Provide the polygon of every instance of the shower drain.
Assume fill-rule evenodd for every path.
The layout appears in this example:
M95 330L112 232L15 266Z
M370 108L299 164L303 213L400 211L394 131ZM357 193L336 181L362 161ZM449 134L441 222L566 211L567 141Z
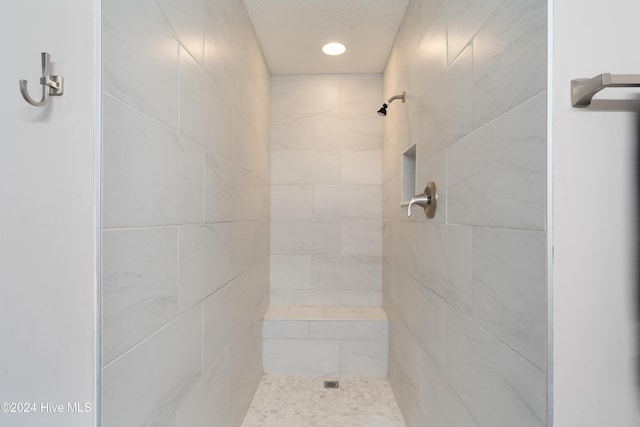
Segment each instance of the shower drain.
M335 389L339 388L339 381L324 381L324 388L329 389Z

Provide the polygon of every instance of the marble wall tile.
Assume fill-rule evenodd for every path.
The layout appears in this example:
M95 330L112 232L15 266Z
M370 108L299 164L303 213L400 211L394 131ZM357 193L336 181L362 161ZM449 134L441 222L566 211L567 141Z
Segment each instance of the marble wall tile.
M263 372L261 359L262 345L261 329L262 319L257 319L253 316L245 317L245 321L238 329L220 357L215 363L228 374L229 381L221 384L211 382L214 387L227 386L231 397L223 412L216 415L221 419L213 425L210 421L207 425L226 426L236 426L240 425L248 409Z
M270 164L270 150L269 137L262 136L258 133L256 133L256 139L249 148L254 153L246 153L252 155L253 168L251 172L254 176L266 184L270 182L271 171ZM269 195L269 192L264 193Z
M262 365L263 343L262 330L263 318L262 313L253 312L255 313L244 313L241 325L234 334L230 344L229 358L227 362L227 368L230 372L232 394L237 398L237 402L232 401L231 405L243 410L243 414L246 414L258 384L263 373Z
M209 149L231 159L232 136L231 115L232 109L230 109L216 84L210 80L203 70L185 50L180 49L180 88L179 97L180 119L180 132Z
M427 288L455 307L470 314L472 302L472 252L473 228L427 223L422 225L419 238L419 245L421 281Z
M246 322L248 318L252 321L260 320L260 327L261 327L264 314L269 304L264 299L266 292L265 286L269 283L265 279L267 270L261 266L261 263L257 263L241 274L236 280L240 281L238 292L235 296L238 299L230 304L238 304L239 307L231 318L239 324ZM262 336L261 328L258 336Z
M234 222L230 223L230 231L231 241L229 253L230 267L234 277L245 271L255 264L257 260L256 245L256 222L252 221L242 221L240 222Z
M271 232L271 248L273 253L280 254L284 253L295 254L303 254L324 253L328 254L337 253L340 247L340 221L310 221L288 220L286 221L272 221Z
M407 90L407 102L383 120L383 181L383 299L390 321L389 377L407 423L415 426L543 425L545 406L544 372L540 363L540 346L526 334L536 333L536 326L517 337L519 328L545 313L544 307L526 303L531 296L536 269L544 265L530 255L539 240L522 236L544 236L544 156L545 110L544 93L546 33L546 7L541 0L508 3L501 0L451 0L431 2L412 1L387 64L383 80L383 94ZM434 221L415 214L409 219L398 205L401 173L399 160L402 151L415 141L418 147L417 170L419 188L432 180L439 186L439 208ZM476 297L482 314L476 319ZM462 330L475 338L464 341ZM422 28L420 39L409 37ZM422 383L415 383L416 372ZM493 227L515 230L476 228ZM412 349L421 349L417 357Z
M402 24L398 30L393 48L397 52L397 56L405 60L411 56L416 49L423 36L422 10L424 1L408 1L407 7Z
M379 74L364 74L351 77L347 75L339 75L339 110L341 114L352 115L360 117L371 117L372 104L375 107L378 103L382 102L382 95L381 91L382 85L382 76Z
M363 150L361 151L342 151L340 154L340 184L381 184L382 150Z
M428 155L437 152L450 145L472 130L472 104L468 101L472 92L473 72L473 63L472 48L468 47L447 70L421 101L422 115L422 137L425 141L420 145L419 150Z
M260 161L264 162L266 157L261 159L258 154L263 147L260 142L260 138L244 116L234 109L230 109L231 116L232 134L231 142L232 160L244 170L253 173ZM264 155L269 155L269 151L265 150Z
M237 326L235 321L239 303L233 298L241 298L240 292L235 281L228 284L204 300L202 304L203 322L203 334L202 338L203 346L203 365L204 369L208 369L220 355L229 342L234 331Z
M259 349L254 341L258 338L253 335L257 335L261 344L262 332L261 326L266 306L261 301L266 297L258 290L261 286L257 269L253 268L244 273L233 280L205 300L202 305L203 315L203 365L206 370L219 356L225 348L229 346L232 340L236 340L235 346L243 345L244 339L252 342L247 344L259 353ZM250 325L255 328L260 325L260 331L247 330ZM234 363L241 363L238 356L234 356ZM253 324L259 321L259 325Z
M380 220L374 219L354 220L342 220L340 224L340 254L345 255L357 255L382 257L382 228Z
M353 290L329 290L307 289L288 289L272 288L270 291L270 300L272 304L285 305L323 305L346 306L380 306L382 302L382 298L381 291Z
M117 420L108 425L166 425L176 426L211 425L218 419L239 426L262 372L260 355L262 345L261 318L268 304L270 211L270 122L269 107L270 77L248 17L240 1L188 0L182 3L165 0L135 0L131 2L109 2L104 12L104 121L105 125L104 186L104 224L107 228L170 225L174 227L174 257L162 267L177 266L180 286L176 292L182 315L103 368L107 379L112 368L170 329L176 322L197 312L197 328L193 327L194 344L181 342L193 338L183 330L167 346L137 359L105 394L132 402L143 401L135 416L115 398L105 402L105 416ZM198 358L199 369L212 367L197 384L190 374L188 357ZM146 252L150 258L163 248L159 244ZM187 395L184 406L177 410L179 402Z
M408 65L410 80L410 98L419 99L432 87L435 82L445 70L447 66L447 21L446 6L442 0L427 3L423 2L423 13L428 10L433 15L423 18L423 22L430 21L426 29L423 37L415 52L412 56Z
M204 373L199 381L182 403L176 412L176 427L205 427L215 425L225 412L230 402L230 376L228 365L230 358L227 351L216 360Z
M330 114L314 115L313 122L314 135L313 140L314 148L320 150L375 150L381 148L382 119L374 113L384 100L380 100L371 107L371 113L369 117L356 114Z
M316 339L358 340L373 340L386 343L388 338L388 321L384 320L333 320L324 319L320 320L314 320L309 322L309 339Z
M403 321L394 321L390 319L390 326L389 330L390 342L390 348L394 348L391 352L395 353L399 364L414 389L418 390L420 386L421 353L422 351L420 344L407 327Z
M232 268L230 260L231 234L231 227L229 223L222 223L193 226L184 226L179 228L179 269L178 292L178 310L181 312L204 299L229 281L232 277Z
M148 8L143 0L128 1L124 0L115 0L104 3L102 13L102 45L103 87L104 91L131 105L173 129L177 129L178 113L177 105L178 89L178 42L172 35L163 16Z
M260 358L254 358L246 367L244 374L237 382L237 388L233 389L234 384L232 384L232 391L236 399L230 404L219 425L232 427L235 426L241 426L247 414L263 374L262 364Z
M269 320L265 319L263 325L263 337L267 339L309 339L309 326L310 322L301 320L300 321L276 319Z
M412 394L407 391L409 382L404 380L407 380L398 363L395 353L391 352L389 357L388 374L388 380L395 398L404 420L407 425L412 425L411 422L415 423L415 419L410 419L411 413L409 409ZM426 420L421 420L423 421L421 425L425 427L433 427L433 425L427 424Z
M346 377L386 377L388 370L388 344L386 340L382 341L378 340L352 340L341 342L341 356L340 375Z
M167 0L155 0L161 9L168 23L179 42L198 63L202 65L204 60L204 29L208 11L204 0L190 0L178 2Z
M416 280L407 272L397 268L391 267L392 270L390 274L393 280L391 282L389 286L389 290L387 295L392 306L402 309L402 314L397 313L402 322L406 323L406 316L408 305L409 292L408 291L407 281Z
M371 283L379 283L380 268L369 268L370 260L380 256L380 233L373 224L381 215L381 137L382 122L370 111L380 100L380 75L313 75L309 76L276 76L272 82L272 122L275 143L272 148L272 251L274 271L271 298L278 302L316 304L354 304L354 298L361 296L368 302L379 301L379 290L371 292ZM293 269L289 271L281 255L315 255L309 270L308 259L298 258ZM334 234L334 225L339 225L338 236ZM339 264L330 266L329 258Z
M313 194L313 212L315 218L332 219L359 218L357 219L375 219L381 217L381 195L380 186L374 185L355 185L351 184L333 185L319 185L314 185Z
M354 306L382 306L382 296L380 290L372 291L341 290L338 295L339 295L338 303L329 305Z
M311 219L313 216L313 185L271 185L271 218L275 220L294 219Z
M177 242L176 229L172 227L135 230L116 230L103 232L102 243L103 262L102 267L102 313L103 317L102 334L103 363L107 364L169 322L177 316Z
M545 222L546 166L546 95L542 93L464 138L449 149L449 158L447 207L448 219L450 223L537 230L543 230Z
M499 6L476 35L473 41L474 84L473 97L474 123L477 127L500 115L538 93L546 89L547 2L542 0L527 0L518 2L501 1Z
M314 255L312 262L312 281L314 288L321 289L348 290L368 290L379 291L381 288L381 258L374 256L354 256L332 255Z
M271 176L272 184L338 184L340 176L340 155L339 151L331 152L322 152L306 150L280 150L271 152Z
M413 333L422 346L441 369L446 369L446 343L447 303L408 274L403 276L403 285L406 298L403 302L404 311L403 316L408 327Z
M261 219L256 222L256 253L257 263L267 269L264 271L268 272L269 266L270 244L270 234L271 230L270 223L268 219ZM263 215L268 218L268 214ZM268 275L264 277L268 280Z
M221 11L229 2L222 2L209 0L205 0L208 11L206 18L204 30L204 69L211 79L216 82L219 89L225 96L229 102L234 99L238 89L234 80L234 60L233 49L230 39L230 30L232 19L229 15Z
M545 255L546 241L544 233L509 230L501 230L478 228L474 230L473 249L473 318L542 371L545 371L546 347L545 343L546 325L545 317L546 311L545 282L546 270Z
M240 193L238 196L233 221L253 221L263 219L269 218L270 202L269 185L264 181L255 176L252 172L245 171L241 169L241 179L239 187ZM224 199L218 202L224 203Z
M290 288L311 289L312 280L312 255L278 254L271 254L271 279L270 283L272 288Z
M176 418L174 414L166 423L163 427L176 427Z
M422 226L418 223L400 221L395 224L396 234L391 251L391 253L395 260L397 266L405 271L415 275L419 275L420 258L419 247L420 240L419 236L420 230Z
M437 205L435 215L433 219L429 219L429 222L437 222L442 223L446 222L447 214L447 151L444 150L427 156L423 155L422 151L417 151L416 167L417 171L418 192L422 192L426 186L427 183L432 181L436 184L437 200ZM416 212L416 216L422 220L425 218L420 212Z
M104 367L102 378L102 425L106 427L143 427L153 425L163 425L173 414L202 374L202 312L199 306L182 315L145 341L121 357Z
M383 184L387 184L391 181L398 178L398 173L402 171L402 159L401 154L402 154L397 145L393 144L389 144L384 147L382 157L382 180ZM400 183L396 188L400 189ZM400 195L396 200L400 201ZM384 192L386 195L387 191Z
M318 298L318 291L312 290L303 290L292 288L281 287L281 288L270 287L269 294L269 298L270 304L281 305L297 305L327 304L325 297L324 299L321 293ZM310 292L311 296L307 296Z
M331 340L298 340L264 339L264 373L272 374L305 376L339 376L340 370L340 342Z
M272 120L276 123L312 114L324 114L339 111L339 96L340 88L338 79L323 79L314 77L277 75L272 77L271 84Z
M447 3L448 25L448 54L449 62L452 62L467 45L476 33L482 26L492 12L501 2L501 0L449 0Z
M447 376L474 417L480 425L503 426L544 426L546 422L546 379L543 373L468 318L459 315L450 309L448 317L447 366Z
M389 366L388 365L389 378L392 389L402 413L404 419L408 426L433 427L441 427L436 425L428 424L428 419L420 405L418 387L413 383L420 380L412 381L410 374L407 374L398 359L397 347L390 341ZM389 339L393 338L393 333Z
M441 369L432 359L429 354L423 352L422 357L421 384L420 393L420 403L425 412L434 426L469 427L479 427L479 425L473 417Z
M429 30L439 18L440 9L444 7L446 3L446 0L432 0L428 2L422 2L421 9L422 14L421 19L423 30L423 34L422 38L427 37L427 33Z
M205 174L205 222L212 222L229 221L240 218L245 211L244 203L247 198L249 185L247 176L239 166L227 158L215 153L206 151Z
M246 69L249 69L256 56L262 57L260 45L247 10L242 2L231 1L230 7L232 14L233 24L231 27L231 39L232 43L236 49L236 53L244 63ZM262 63L259 66L264 67Z
M203 192L203 148L181 136L171 131L109 96L105 96L103 101L104 105L103 138L103 227L145 226L200 222L202 218L203 206L202 196Z
M279 123L274 121L271 127L271 147L273 151L282 150L305 150L313 148L314 134L314 116L303 116L305 117L287 120Z

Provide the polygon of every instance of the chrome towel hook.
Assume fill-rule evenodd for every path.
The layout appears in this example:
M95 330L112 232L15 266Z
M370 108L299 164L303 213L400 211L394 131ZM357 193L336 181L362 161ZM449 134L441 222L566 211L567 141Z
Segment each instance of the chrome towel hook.
M40 79L40 83L42 86L42 97L40 101L34 101L30 96L27 89L28 80L20 80L20 90L25 101L34 106L38 107L46 105L48 101L48 96L59 96L63 95L63 76L51 76L49 71L50 65L50 54L46 52L41 52L42 68L42 76Z

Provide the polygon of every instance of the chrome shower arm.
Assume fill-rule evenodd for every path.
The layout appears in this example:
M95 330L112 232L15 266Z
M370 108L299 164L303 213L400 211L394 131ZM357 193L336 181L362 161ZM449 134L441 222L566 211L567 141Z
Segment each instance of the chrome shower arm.
M393 96L385 103L382 106L377 112L378 114L382 116L386 116L387 112L386 110L388 106L393 100L398 99L402 99L403 104L405 101L405 93L407 92L404 92L400 95L395 95Z
M405 101L405 93L407 92L404 92L400 95L395 95L388 99L387 104L390 104L393 100L398 99L402 99L403 104Z

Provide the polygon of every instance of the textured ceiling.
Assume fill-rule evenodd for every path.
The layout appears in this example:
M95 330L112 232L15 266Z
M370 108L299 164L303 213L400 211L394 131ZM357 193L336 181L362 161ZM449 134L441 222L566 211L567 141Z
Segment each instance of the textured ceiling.
M273 74L344 73L382 73L399 26L404 15L408 0L243 0L254 25L269 67ZM345 54L333 57L323 54L320 49L326 42L338 41L346 45L347 50Z

